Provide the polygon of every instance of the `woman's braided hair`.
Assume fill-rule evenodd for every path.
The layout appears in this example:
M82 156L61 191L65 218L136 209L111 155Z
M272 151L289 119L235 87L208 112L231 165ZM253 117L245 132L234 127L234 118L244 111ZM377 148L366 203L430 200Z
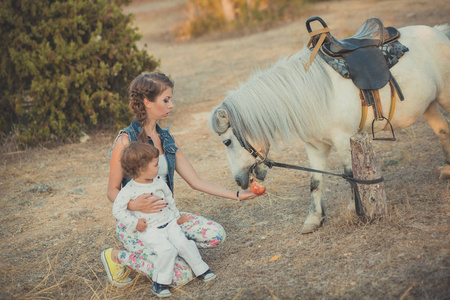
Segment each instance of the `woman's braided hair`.
M147 116L144 103L144 98L151 102L155 102L157 97L168 88L174 88L174 83L167 75L157 72L154 73L147 73L137 76L131 83L129 87L128 94L129 107L130 107L135 115L136 120L140 123L143 129L138 138L138 139L148 143L147 135L145 131L144 126Z

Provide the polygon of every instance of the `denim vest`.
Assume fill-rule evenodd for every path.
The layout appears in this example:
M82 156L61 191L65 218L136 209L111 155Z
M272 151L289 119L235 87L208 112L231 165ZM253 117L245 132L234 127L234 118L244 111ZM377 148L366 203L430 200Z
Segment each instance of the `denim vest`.
M162 143L162 147L168 164L168 185L173 194L173 188L175 165L176 161L175 159L175 155L178 148L176 147L174 138L169 131L170 126L163 129L157 124L156 125L157 134L158 133ZM131 123L131 125L124 129L119 132L118 137L125 133L127 134L130 142L137 141L137 139L142 130L142 127L136 119ZM126 185L132 178L123 178L122 183L122 187ZM148 136L149 144L154 145L154 144L150 137Z

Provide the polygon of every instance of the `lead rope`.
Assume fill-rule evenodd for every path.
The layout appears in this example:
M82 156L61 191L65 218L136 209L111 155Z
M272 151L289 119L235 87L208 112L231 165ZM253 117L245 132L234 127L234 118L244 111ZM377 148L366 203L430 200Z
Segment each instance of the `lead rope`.
M356 212L358 216L364 216L364 211L357 184L375 184L383 182L385 178L381 177L373 180L366 180L356 179L350 176L344 174L340 174L319 170L298 166L287 164L274 162L266 158L267 159L263 162L268 168L277 167L286 168L304 171L312 172L341 177L347 181L351 185L353 192L355 200L355 206Z

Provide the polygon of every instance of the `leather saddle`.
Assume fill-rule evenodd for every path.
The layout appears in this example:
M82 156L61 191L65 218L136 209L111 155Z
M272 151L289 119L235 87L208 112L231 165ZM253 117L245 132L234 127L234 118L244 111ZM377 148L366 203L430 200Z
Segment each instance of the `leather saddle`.
M308 47L312 47L312 53L309 61L305 66L305 70L308 69L317 53L330 65L345 78L351 78L353 82L361 91L362 97L367 106L373 106L375 118L377 120L384 120L380 101L378 91L388 83L395 88L400 100L405 100L399 86L389 70L408 49L399 42L400 33L396 28L390 27L385 27L378 18L368 18L354 36L344 39L337 39L331 35L330 31L326 23L319 17L311 17L306 22L306 27L310 36ZM319 21L323 28L312 32L311 23L315 21Z
M324 50L326 50L332 55L345 55L361 48L374 47L379 47L387 43L391 43L399 38L400 34L398 30L392 27L384 27L381 21L377 18L370 18L363 24L356 34L351 37L344 39L336 39L330 33L328 42L324 44Z
M351 78L356 86L363 90L373 90L380 89L386 85L391 78L390 71L382 52L380 51L380 47L398 40L400 36L400 32L396 29L392 27L384 27L381 21L377 18L368 18L355 35L345 39L337 39L331 35L325 22L319 17L313 17L307 20L306 25L307 29L311 36L309 44L315 47L320 47L320 51L325 55L332 58L340 58L344 59ZM326 31L320 29L316 35L311 29L311 22L319 21ZM322 35L324 35L323 41L319 46L319 42Z

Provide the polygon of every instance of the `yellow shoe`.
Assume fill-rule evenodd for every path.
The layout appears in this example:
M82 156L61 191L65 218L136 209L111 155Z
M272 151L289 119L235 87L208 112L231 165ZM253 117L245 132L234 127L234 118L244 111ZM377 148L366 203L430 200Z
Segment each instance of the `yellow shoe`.
M122 265L115 263L112 259L112 247L103 251L101 255L101 259L106 271L109 280L113 286L120 287L126 286L132 282L132 279L128 277L131 271L131 270Z

